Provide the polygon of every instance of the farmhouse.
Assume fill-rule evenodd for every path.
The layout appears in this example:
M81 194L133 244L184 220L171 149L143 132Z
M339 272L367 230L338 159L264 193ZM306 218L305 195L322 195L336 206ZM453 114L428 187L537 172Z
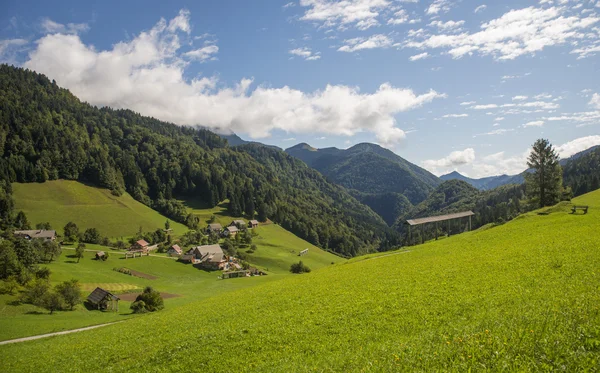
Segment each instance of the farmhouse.
M97 287L87 298L88 302L99 310L110 310L118 312L118 302L120 299L119 297L99 287Z
M56 239L56 230L18 230L13 232L15 237L20 237L24 238L28 240L35 239L42 239L48 241L52 241Z
M243 220L241 220L237 219L239 220L234 220L228 225L230 226L234 226L241 230L246 229L247 225L245 221Z
M226 236L235 236L239 231L238 226L237 228L234 224L233 226L229 226L223 231L223 235Z
M191 249L182 257L182 260L188 260L195 264L199 264L204 268L217 270L222 268L226 262L223 252L221 248L217 243L212 245L208 245L198 246Z
M213 224L208 224L208 226L206 230L208 234L215 232L213 233L217 233L217 234L221 232L223 228L222 228L221 224L217 223L211 223Z
M178 246L180 245L174 244L176 245L172 245L167 252L168 255L171 256L178 256L182 254L182 249Z
M134 251L138 252L139 251L145 253L147 253L149 247L149 243L146 241L142 239L137 241L129 248L129 251Z
M249 228L254 228L258 226L259 224L260 223L256 220L250 220L249 223Z

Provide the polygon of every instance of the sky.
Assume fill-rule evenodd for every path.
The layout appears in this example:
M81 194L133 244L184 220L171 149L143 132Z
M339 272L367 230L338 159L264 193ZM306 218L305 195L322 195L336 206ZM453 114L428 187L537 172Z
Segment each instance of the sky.
M600 0L361 0L229 1L61 1L59 5L44 1L6 0L0 6L0 61L41 72L92 105L128 109L181 125L204 126L223 133L234 132L243 138L287 148L303 141L317 148L330 147L347 148L362 142L373 142L388 148L404 158L438 175L456 170L471 177L518 173L526 168L526 158L535 139L548 138L563 158L600 143Z

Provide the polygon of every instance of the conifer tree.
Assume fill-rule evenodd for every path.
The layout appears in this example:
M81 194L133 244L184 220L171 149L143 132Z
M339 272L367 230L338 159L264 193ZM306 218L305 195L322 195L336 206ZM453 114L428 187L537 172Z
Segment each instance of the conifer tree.
M529 156L527 164L534 171L526 175L526 191L529 198L540 207L549 206L555 204L559 201L562 194L563 187L562 178L562 168L559 163L559 158L557 152L547 139L539 139L534 143L532 151Z

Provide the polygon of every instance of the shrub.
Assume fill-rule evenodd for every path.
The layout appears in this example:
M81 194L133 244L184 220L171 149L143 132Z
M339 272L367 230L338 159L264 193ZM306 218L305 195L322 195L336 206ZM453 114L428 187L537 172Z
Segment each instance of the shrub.
M143 313L147 312L145 302L141 300L137 301L136 301L131 304L130 308L133 312L134 313Z
M290 272L298 274L311 272L311 269L307 266L301 261L300 261L297 263L292 264L290 268Z
M141 311L140 307L142 307L146 311L152 312L160 310L164 308L164 302L160 293L152 288L153 287L147 286L144 290L136 299L134 303L130 307L134 313L140 313ZM143 303L143 307L139 305Z
M35 276L37 279L41 279L48 280L51 274L51 270L50 269L46 267L42 267L35 272Z
M19 284L15 276L10 276L10 277L6 279L2 282L2 286L0 288L0 293L5 294L14 295L15 291L19 288Z

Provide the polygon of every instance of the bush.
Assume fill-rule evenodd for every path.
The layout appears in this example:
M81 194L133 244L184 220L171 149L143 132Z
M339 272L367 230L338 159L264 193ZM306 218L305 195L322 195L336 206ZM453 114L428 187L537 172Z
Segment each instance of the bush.
M84 233L81 240L86 243L99 244L102 238L99 232L96 228L88 228Z
M41 279L48 280L51 274L51 270L50 269L46 267L42 267L35 272L35 276L37 279Z
M15 291L18 289L19 285L18 281L17 281L16 277L12 276L9 277L2 282L2 286L0 288L0 292L1 294L5 294L14 295Z
M139 313L148 311L152 312L160 310L164 308L164 302L160 293L152 288L153 287L148 286L144 290L136 299L134 303L130 307L134 313Z
M311 272L311 269L307 266L301 261L300 261L297 263L292 264L290 268L290 272L298 274Z

